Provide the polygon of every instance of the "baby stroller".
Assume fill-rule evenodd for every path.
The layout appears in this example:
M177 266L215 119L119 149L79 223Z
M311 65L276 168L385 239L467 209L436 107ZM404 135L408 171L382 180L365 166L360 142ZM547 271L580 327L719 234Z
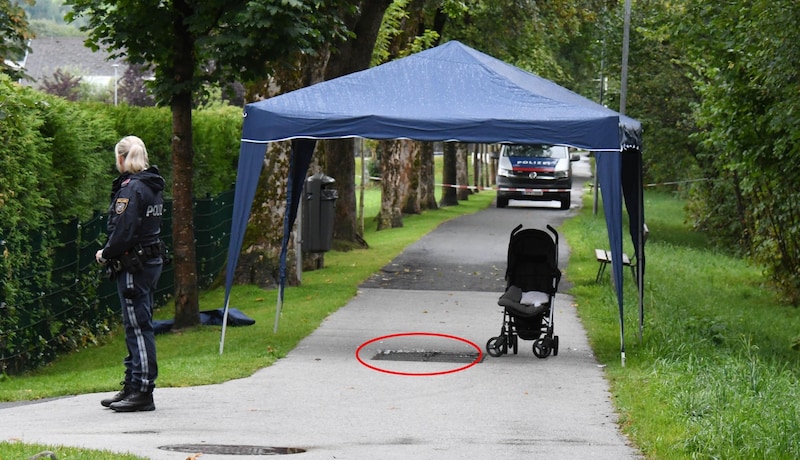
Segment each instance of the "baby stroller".
M518 351L518 337L524 340L533 340L533 354L539 358L546 358L552 353L555 357L558 353L558 336L553 336L553 311L554 301L561 275L558 265L558 232L548 224L547 228L554 237L542 230L534 229L522 229L523 225L518 225L511 233L508 251L506 276L506 291L498 301L498 305L504 307L504 317L501 334L488 340L486 348L489 355L496 357L507 354L510 348L516 355Z

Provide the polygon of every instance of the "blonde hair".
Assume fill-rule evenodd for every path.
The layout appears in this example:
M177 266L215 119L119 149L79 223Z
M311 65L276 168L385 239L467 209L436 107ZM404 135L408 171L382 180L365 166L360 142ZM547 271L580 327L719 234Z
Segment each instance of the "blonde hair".
M118 158L117 166L120 172L127 172L135 174L149 168L149 161L147 151L144 143L138 136L126 136L119 141L115 147L115 154L123 159L121 168Z

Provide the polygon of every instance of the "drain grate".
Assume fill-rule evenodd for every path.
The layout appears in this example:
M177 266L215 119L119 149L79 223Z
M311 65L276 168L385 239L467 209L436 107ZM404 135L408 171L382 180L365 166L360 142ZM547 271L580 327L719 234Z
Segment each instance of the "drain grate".
M158 449L177 452L208 454L237 455L282 455L302 453L307 451L301 448L240 445L225 445L203 444L180 444L161 446Z
M479 359L479 353L455 352L423 351L396 351L388 350L379 352L371 359L375 360L392 361L425 362L448 363L472 363ZM486 355L481 355L480 363Z

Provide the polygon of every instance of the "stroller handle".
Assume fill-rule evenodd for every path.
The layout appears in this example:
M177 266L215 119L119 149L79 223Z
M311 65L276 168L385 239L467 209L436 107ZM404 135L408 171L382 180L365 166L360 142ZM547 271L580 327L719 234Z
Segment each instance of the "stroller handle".
M546 228L554 235L555 241L556 246L558 246L558 241L559 239L557 231L550 225L548 224L547 223Z
M555 244L557 247L559 242L559 237L557 232L551 225L547 224L546 227L553 235ZM523 224L518 224L511 232L511 236L513 239L513 236L523 228Z

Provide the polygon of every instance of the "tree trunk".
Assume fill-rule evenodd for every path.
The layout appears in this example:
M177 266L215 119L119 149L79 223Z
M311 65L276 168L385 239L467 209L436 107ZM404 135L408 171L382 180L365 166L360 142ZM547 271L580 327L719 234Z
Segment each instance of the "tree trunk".
M334 219L334 243L337 250L346 250L352 247L354 243L359 243L355 246L367 247L364 241L358 234L358 225L356 205L356 197L354 143L355 139L337 139L324 142L320 147L324 150L325 162L327 171L322 171L336 180L335 187L338 194L338 198L335 204Z
M172 125L172 140L171 144L173 176L173 239L175 294L175 328L180 329L194 326L200 323L199 310L199 288L196 267L196 252L193 225L193 156L192 115L192 92L187 88L171 97ZM173 26L175 33L175 39L173 43L174 71L175 78L184 81L191 81L194 73L194 40L182 20L176 20Z
M491 164L490 157L489 145L485 144L481 144L481 172L482 170L481 179L481 187L491 187L492 183L492 180L490 176L491 169L490 162Z
M469 171L468 164L469 148L470 144L458 143L457 146L457 160L456 164L457 170L457 180L456 184L460 187L457 188L457 199L460 201L468 200L470 191L467 187L469 184Z
M458 205L456 189L450 185L457 184L456 151L456 144L453 142L445 142L443 150L443 181L442 198L439 206L445 206Z
M402 145L401 141L381 141L381 148L382 152L381 159L382 179L381 210L378 217L378 223L377 230L381 230L389 228L402 227L402 215L400 206L401 184L402 180L401 167L401 153Z
M290 163L291 141L270 143L265 159L257 190L254 199L238 265L235 271L234 282L238 284L253 284L265 288L272 288L277 286L280 279L280 263L279 259L283 235ZM251 87L250 99L271 97L304 87L321 81L323 75L320 71L324 66L326 57L324 54L316 57L300 56L294 69L301 69L301 72L285 69L276 73L273 78L256 87ZM294 242L294 235L290 235L287 257L286 284L291 286L299 283L295 269L297 252ZM296 223L292 231L299 231ZM293 186L302 188L302 183ZM312 168L320 169L312 163Z
M499 146L495 145L491 145L489 149L489 158L488 162L489 168L489 184L496 185L496 178L498 170L499 154Z
M406 140L401 140L401 154L400 161L402 190L404 191L400 198L402 215L417 214L421 213L421 206L419 198L420 180L420 165L421 157L420 152L421 142Z
M482 185L482 159L482 154L481 152L482 144L473 144L474 148L472 153L473 173L473 179L472 183L477 187L474 189L472 189L473 193L477 193Z
M235 282L239 284L253 284L263 288L275 288L279 281L279 258L283 234L283 224L286 202L291 141L271 143L265 159L248 224L239 263L235 272ZM289 255L287 253L287 285L297 285L296 271L292 269L296 253L293 243L294 239L290 237Z
M325 70L325 81L365 69L369 67L376 39L385 12L392 0L364 0L354 15L346 19L348 27L356 35L338 47L339 52L331 55ZM328 169L326 173L337 180L336 184L338 195L335 207L334 239L346 243L343 245L337 243L337 249L347 249L347 243L357 243L364 248L367 244L358 233L355 192L355 163L353 139L342 140L330 141L326 147L326 162Z
M437 205L435 195L435 187L434 146L433 142L423 142L420 146L419 159L420 163L419 180L419 200L421 210L430 209L437 209Z

